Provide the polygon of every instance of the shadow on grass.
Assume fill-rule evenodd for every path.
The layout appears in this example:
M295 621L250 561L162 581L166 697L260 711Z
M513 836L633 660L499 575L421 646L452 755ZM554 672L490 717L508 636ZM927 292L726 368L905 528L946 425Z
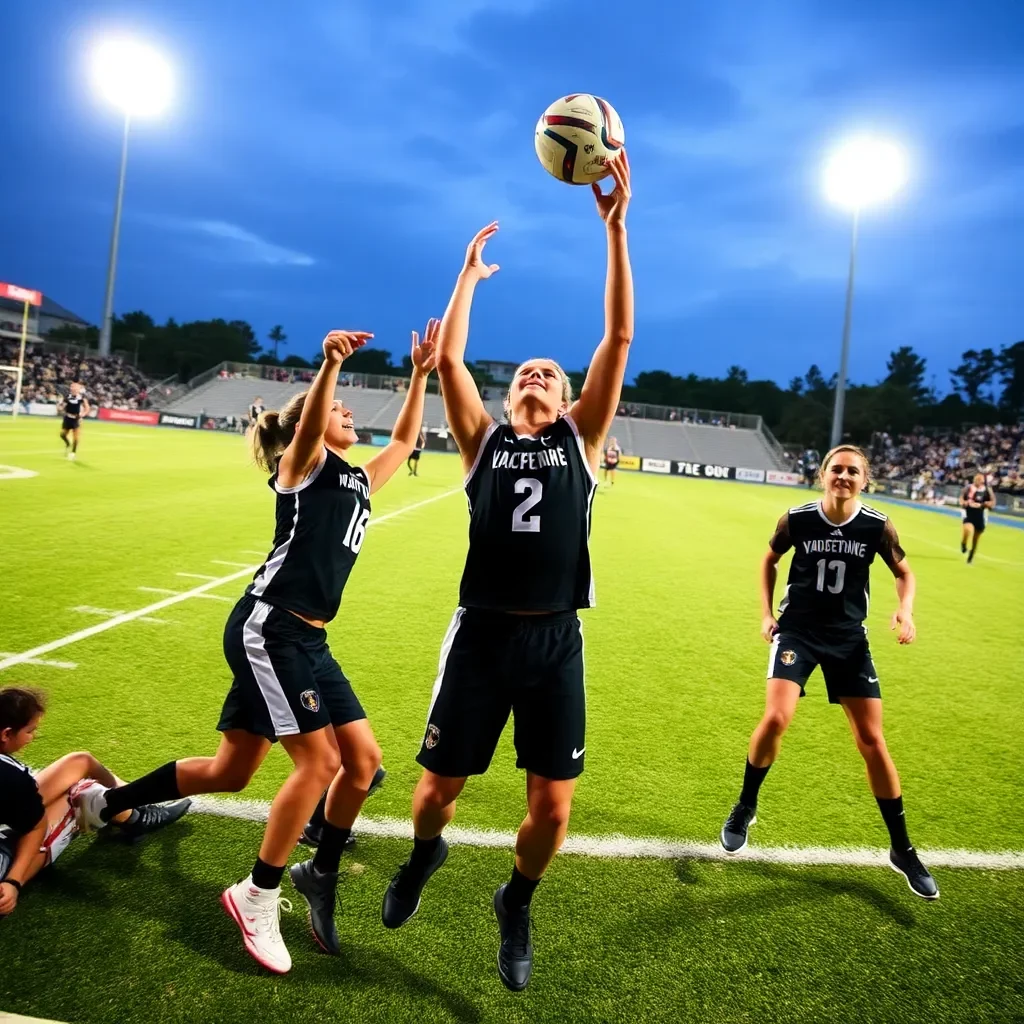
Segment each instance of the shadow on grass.
M747 861L728 864L726 870L731 874L772 882L771 888L754 892L746 891L708 898L698 891L710 881L697 862L681 860L674 863L675 876L687 887L683 891L695 910L704 915L734 915L740 918L750 915L760 915L786 907L810 903L820 905L823 899L845 896L853 898L892 920L902 928L909 929L916 926L918 920L901 901L892 896L880 886L852 877L837 877L835 868L796 867ZM678 914L678 907L664 907L666 921L669 914Z

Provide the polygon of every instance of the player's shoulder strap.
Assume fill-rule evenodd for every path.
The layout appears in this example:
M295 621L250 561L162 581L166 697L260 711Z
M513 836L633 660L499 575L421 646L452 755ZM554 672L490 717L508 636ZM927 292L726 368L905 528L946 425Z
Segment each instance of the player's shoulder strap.
M802 505L791 507L788 511L789 514L796 514L816 511L818 506L818 501L816 500Z

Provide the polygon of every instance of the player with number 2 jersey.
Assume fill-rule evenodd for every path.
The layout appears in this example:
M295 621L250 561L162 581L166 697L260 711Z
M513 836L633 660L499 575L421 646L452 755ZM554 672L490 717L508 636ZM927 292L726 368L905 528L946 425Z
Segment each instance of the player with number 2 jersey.
M384 926L398 928L417 911L424 886L448 855L442 831L454 815L455 803L469 776L485 772L511 713L518 767L526 771L527 815L517 835L515 864L509 882L498 889L493 901L500 937L497 960L500 978L512 990L524 989L531 973L530 901L541 877L564 840L576 779L582 770L586 739L582 636L576 610L594 604L588 537L601 445L618 405L633 328L633 294L624 220L629 199L629 167L624 154L609 165L616 187L606 196L594 185L599 214L606 225L608 261L605 296L605 332L590 365L582 393L575 402L566 373L550 359L531 359L517 368L506 401L507 423L497 424L487 412L465 361L470 309L476 285L499 269L483 262L483 247L499 228L494 222L474 236L442 324L438 345L438 369L448 422L461 454L470 509L469 544L458 606L442 645L439 667L418 760L424 770L413 797L414 849L389 886L381 909Z
M820 665L829 702L842 706L865 764L869 782L890 836L890 865L906 877L912 892L926 899L938 899L938 888L909 841L904 814L900 781L884 740L880 689L864 626L869 604L869 568L877 554L895 576L899 605L891 624L901 645L912 643L916 634L913 618L915 579L891 521L882 513L857 499L870 474L867 459L861 449L843 444L826 454L820 473L824 498L789 510L780 519L762 564L763 636L770 644L765 714L751 737L740 797L721 830L721 844L728 854L737 853L746 846L749 827L755 822L759 789L780 750L781 742L809 676ZM791 549L793 556L777 621L772 608L778 562Z
M325 625L337 615L343 591L363 542L371 511L370 498L402 465L414 446L422 419L426 381L433 367L438 321L430 321L422 344L413 332L411 384L388 445L361 467L350 466L345 455L357 440L351 411L334 398L342 360L373 336L362 332L331 332L323 342L324 361L310 389L293 397L280 412L262 411L250 435L255 462L270 473L276 504L276 526L272 550L229 617L224 634L224 654L234 677L217 727L223 734L217 755L170 762L141 779L108 793L105 814L181 796L242 790L278 740L294 764L272 805L262 845L250 876L225 890L220 902L241 931L246 950L269 971L285 974L292 964L279 929L280 885L289 856L325 788L328 792L322 836L314 859L291 867L291 881L307 902L313 935L323 950L338 955L340 947L333 918L340 857L380 764L381 753L359 701L328 646Z

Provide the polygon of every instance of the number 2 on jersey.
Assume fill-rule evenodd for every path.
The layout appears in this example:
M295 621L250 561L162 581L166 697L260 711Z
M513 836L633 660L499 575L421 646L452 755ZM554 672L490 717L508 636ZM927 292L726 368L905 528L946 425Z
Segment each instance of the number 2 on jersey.
M370 515L370 510L362 508L358 503L354 509L343 539L343 544L349 547L354 554L358 554L364 538L368 520Z
M521 532L540 533L540 514L527 517L526 513L541 501L543 487L542 482L534 478L521 478L515 481L514 489L517 494L528 492L527 497L513 510L512 525L512 532Z
M845 579L846 562L839 560L834 560L827 563L827 568L836 572L835 582L827 587L828 591L833 594L838 594L842 591ZM825 591L826 559L820 559L817 563L817 582L816 589L820 592Z

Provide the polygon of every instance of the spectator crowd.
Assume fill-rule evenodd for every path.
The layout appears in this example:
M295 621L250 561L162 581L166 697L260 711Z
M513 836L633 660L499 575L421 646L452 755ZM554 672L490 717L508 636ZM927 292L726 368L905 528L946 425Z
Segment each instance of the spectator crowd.
M929 434L919 432L895 438L884 432L875 434L872 445L873 468L876 479L908 481L920 495L946 485L963 486L976 473L984 473L992 486L998 491L1020 496L1024 494L1024 424L975 426L962 433Z
M148 381L141 371L115 358L96 358L72 351L48 350L39 345L30 345L26 348L21 397L23 402L56 404L64 399L72 382L79 381L84 385L86 396L92 405L120 409L142 409L148 407L147 393ZM0 346L0 365L17 365L20 347L17 342L1 341ZM0 373L0 403L13 403L15 395L15 378L13 374Z

